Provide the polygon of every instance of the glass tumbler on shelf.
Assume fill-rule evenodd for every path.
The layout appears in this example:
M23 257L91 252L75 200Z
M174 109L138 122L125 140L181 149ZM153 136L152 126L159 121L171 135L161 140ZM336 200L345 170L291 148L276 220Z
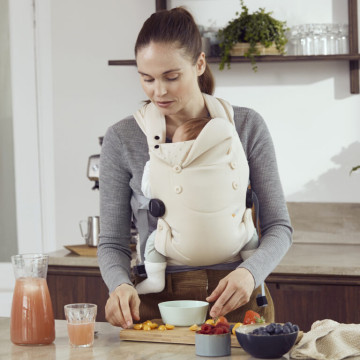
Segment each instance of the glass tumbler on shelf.
M12 303L10 327L10 331L11 341L17 345L42 345L51 344L55 338L55 324L52 305L49 291L46 280L48 264L48 255L40 254L24 254L11 256L11 259L16 280Z

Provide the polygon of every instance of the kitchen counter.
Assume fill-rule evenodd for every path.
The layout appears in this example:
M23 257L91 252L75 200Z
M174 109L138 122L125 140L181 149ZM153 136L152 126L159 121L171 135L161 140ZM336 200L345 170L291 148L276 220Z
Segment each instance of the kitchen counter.
M195 345L189 345L167 344L125 341L119 340L119 334L120 328L114 327L107 323L103 322L97 322L95 328L98 333L96 337L92 348L73 348L69 345L65 320L56 320L56 338L53 344L45 346L19 346L12 344L10 340L9 328L10 318L0 318L0 359L13 360L22 360L26 359L47 360L99 360L106 359L110 360L114 359L133 360L141 359L154 360L182 360L199 359L203 358L195 355ZM232 348L232 355L227 357L217 357L217 359L249 360L253 358L248 355L240 348ZM289 359L285 355L282 359Z
M310 243L294 243L280 263L271 274L284 273L292 274L335 275L360 276L360 244L340 244ZM92 257L78 256L65 249L50 253L49 266L68 266L91 267L98 268L97 257Z

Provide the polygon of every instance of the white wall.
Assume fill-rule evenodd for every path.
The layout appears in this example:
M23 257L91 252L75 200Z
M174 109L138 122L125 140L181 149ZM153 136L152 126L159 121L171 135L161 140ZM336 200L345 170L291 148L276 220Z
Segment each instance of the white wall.
M132 59L134 42L142 23L155 10L155 0L76 0L52 0L52 36L54 119L56 238L58 249L66 244L77 244L82 242L78 226L79 220L98 213L99 192L91 190L92 184L86 177L87 157L100 152L98 137L103 135L108 127L139 107L143 96L134 66L107 66L108 59ZM360 202L360 176L349 176L349 169L360 162L360 95L350 95L348 62L327 62L259 64L259 70L256 74L252 72L249 64L233 64L231 70L218 71L217 65L212 65L217 83L216 95L223 97L235 104L254 108L264 117L271 131L276 148L281 177L288 201L335 202ZM347 22L346 0L316 0L316 6L312 0L286 1L246 0L251 12L261 6L274 11L274 16L288 21L288 25L312 22ZM187 4L200 24L222 26L231 19L239 8L239 0L169 0L169 6Z

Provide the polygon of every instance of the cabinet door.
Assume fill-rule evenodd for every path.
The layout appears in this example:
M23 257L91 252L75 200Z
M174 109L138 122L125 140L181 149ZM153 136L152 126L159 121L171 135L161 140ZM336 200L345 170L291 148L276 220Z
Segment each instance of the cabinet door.
M360 286L356 285L341 285L339 279L339 285L325 284L302 284L280 283L267 283L273 299L275 307L275 318L277 322L283 322L290 321L299 325L300 329L304 331L309 331L313 323L318 320L331 319L341 323L360 323L360 313L358 310L358 305L360 301Z
M108 290L101 277L100 272L98 274L91 269L67 269L66 272L62 271L58 271L49 267L47 279L49 289L54 311L54 315L56 319L65 319L64 312L64 305L72 303L79 303L84 302L97 304L98 309L96 321L106 321L105 316L105 305L108 298Z

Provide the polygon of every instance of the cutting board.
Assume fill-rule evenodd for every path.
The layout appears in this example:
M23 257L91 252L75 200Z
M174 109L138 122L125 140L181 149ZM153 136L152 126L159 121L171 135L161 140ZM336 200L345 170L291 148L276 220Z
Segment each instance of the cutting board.
M75 245L63 246L67 249L73 253L74 253L81 256L96 257L97 255L97 247L91 247L85 244L81 244L83 245Z
M96 257L97 255L97 247L91 247L85 244L80 244L82 245L72 245L64 246L67 250L71 251L71 252L81 256ZM136 251L136 245L131 243L130 248L132 252Z
M143 342L171 343L182 344L195 344L195 331L189 330L189 327L176 327L172 330L160 331L156 329L148 331L139 330L131 329L122 329L120 332L120 339L125 340ZM240 347L235 335L231 335L231 347ZM162 324L162 320L151 320L158 324Z
M148 331L139 330L131 329L122 329L119 336L121 340L144 342L170 343L195 345L195 331L189 330L189 327L176 327L172 330L160 331L156 329ZM236 335L231 335L231 347L241 347L237 340ZM299 331L298 337L296 343L300 341L303 335L303 331ZM162 320L151 320L158 324L162 324Z

